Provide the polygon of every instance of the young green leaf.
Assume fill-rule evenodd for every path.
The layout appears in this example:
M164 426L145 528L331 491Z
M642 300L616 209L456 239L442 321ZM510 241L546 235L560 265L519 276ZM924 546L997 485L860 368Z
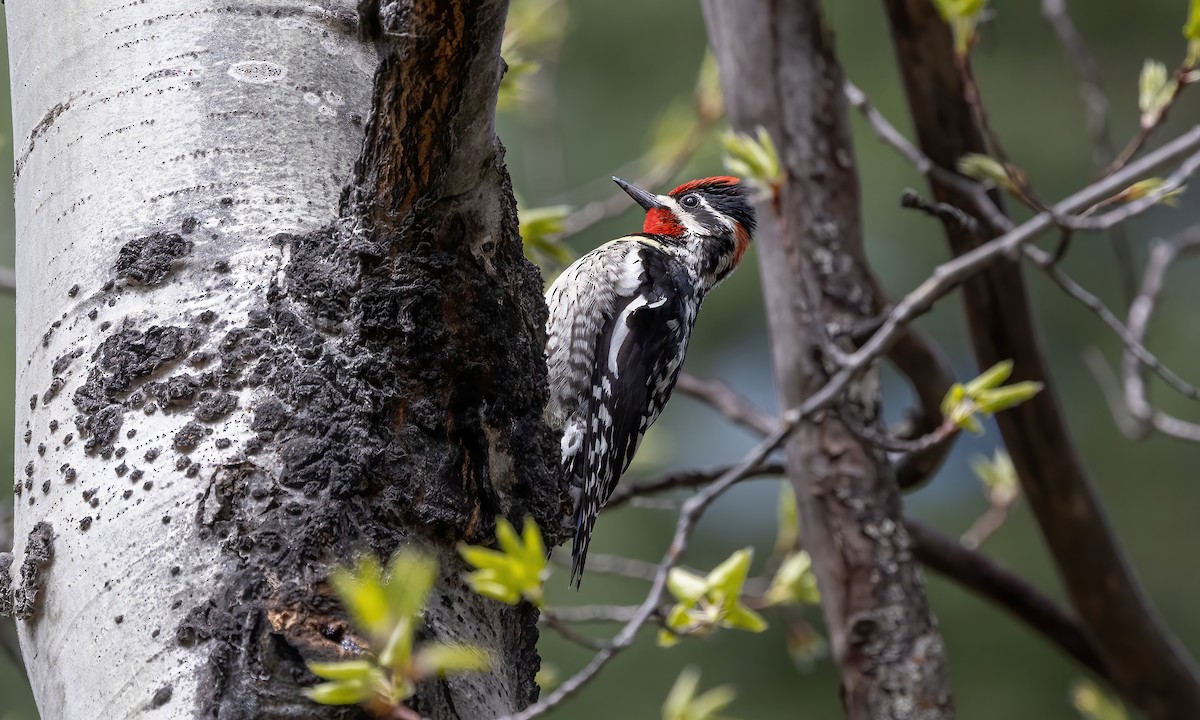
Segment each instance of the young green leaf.
M1007 506L1012 504L1020 494L1019 480L1010 456L1003 449L998 448L991 460L981 456L977 456L970 461L972 470L982 482L990 504L997 506Z
M736 698L736 692L731 686L720 686L697 696L696 692L699 686L699 671L692 666L683 670L670 691L662 708L662 720L732 720L716 715Z
M724 149L723 162L730 172L763 189L772 192L782 183L782 173L777 151L769 135L764 128L759 127L755 136L731 132L724 133L721 140Z
M388 604L388 598L383 583L383 571L377 559L370 555L361 555L352 568L335 570L330 577L331 584L348 611L353 622L373 637L386 637L393 624Z
M944 21L950 25L954 41L956 55L962 57L966 56L975 38L975 30L982 17L983 11L987 5L986 0L934 0L935 7Z
M794 489L789 479L784 479L781 483L780 493L777 508L777 536L775 546L775 553L786 554L798 546L800 538L800 532L798 510Z
M941 406L943 416L959 428L977 435L983 433L983 427L976 414L990 415L1020 404L1034 397L1043 387L1040 382L1021 382L1006 386L1001 385L1012 373L1012 361L1002 361L964 385L959 383L953 384L944 397Z
M1171 78L1166 67L1163 63L1148 58L1144 64L1139 79L1139 108L1141 112L1141 124L1144 129L1152 127L1157 123L1163 112L1172 100L1178 87L1178 82Z
M806 551L798 551L787 556L780 565L764 597L767 603L772 605L783 604L817 604L821 601L813 571L811 558Z
M1158 177L1153 177L1136 182L1117 195L1113 197L1112 201L1119 202L1130 202L1152 196L1156 196L1158 202L1174 207L1178 206L1179 198L1186 189L1186 185L1171 188L1165 179Z
M544 594L543 587L547 571L545 546L539 529L532 519L526 518L522 535L518 537L515 530L507 520L500 517L497 521L497 539L500 551L479 546L459 545L459 554L476 569L467 575L467 582L477 593L510 605L519 602L522 598L540 607L543 603Z
M1195 68L1200 62L1200 0L1191 0L1188 19L1183 29L1184 38L1188 40L1188 50L1185 64L1188 69Z
M1129 720L1129 714L1119 702L1107 694L1096 684L1086 679L1079 679L1073 686L1071 692L1071 701L1073 706L1084 720Z
M676 567L668 576L668 587L677 602L668 613L664 629L659 632L658 641L660 646L666 647L676 644L679 635L706 635L718 627L742 629L752 632L761 632L768 627L764 619L742 603L741 596L752 556L752 548L746 548L736 552L703 578Z
M422 677L442 676L453 673L486 671L492 667L492 657L480 647L462 644L449 644L431 643L421 647L414 658L414 667L418 675Z
M363 680L370 679L377 671L375 664L366 660L348 660L346 661L322 662L310 662L306 664L312 673L323 679L339 681L344 680Z
M350 705L362 703L371 697L374 693L374 689L363 682L352 680L344 680L332 682L321 683L304 690L306 696L318 703L328 705Z
M982 182L989 182L1008 192L1015 192L1016 189L1008 173L1000 162L988 155L971 153L960 157L957 166L958 171L963 175Z

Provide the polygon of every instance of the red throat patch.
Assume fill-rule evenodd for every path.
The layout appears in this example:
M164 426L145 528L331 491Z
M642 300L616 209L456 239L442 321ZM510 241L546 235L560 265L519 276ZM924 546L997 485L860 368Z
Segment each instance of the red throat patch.
M684 235L686 230L683 225L669 209L663 208L652 208L647 212L643 228L644 233L678 237Z

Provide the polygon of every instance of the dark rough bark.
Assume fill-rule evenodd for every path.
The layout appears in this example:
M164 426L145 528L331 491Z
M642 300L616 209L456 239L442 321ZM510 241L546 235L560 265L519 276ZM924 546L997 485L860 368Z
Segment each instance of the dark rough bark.
M826 382L829 373L811 329L817 321L845 334L872 311L871 285L861 247L858 187L842 89L842 74L816 2L726 2L707 0L704 6L711 41L717 56L731 121L736 129L746 132L763 125L777 144L787 178L763 221L759 247L776 370L783 406L794 406ZM812 554L826 620L841 677L843 703L850 718L947 718L953 715L944 647L926 601L921 570L912 557L910 540L901 519L900 496L894 477L881 454L851 433L837 417L828 414L802 426L787 445L790 473L797 492L804 546ZM865 425L877 422L878 390L871 376L851 389L843 409ZM820 309L807 308L812 297L819 297ZM820 289L805 286L809 277Z
M1152 718L1200 718L1200 684L1194 664L1159 620L1127 564L1069 434L1034 324L1020 264L1000 261L963 285L963 296L972 339L981 369L1008 358L1014 362L1014 381L1034 380L1046 383L1046 390L1029 402L997 416L998 424L1031 506L1072 601L1117 689ZM961 77L954 63L950 33L928 0L885 0L898 60L921 148L936 164L952 169L961 154L986 151L964 98ZM952 224L945 227L952 251L958 256L976 246L980 241ZM970 200L935 182L932 187L937 200L970 210Z
M278 475L257 463L253 454L232 459L214 472L197 517L235 568L177 631L179 643L207 641L211 660L206 712L224 718L316 717L316 709L298 691L311 680L303 662L351 655L358 643L324 581L330 567L366 550L386 557L405 544L422 545L441 561L442 573L426 614L427 635L503 648L491 680L461 678L425 683L410 706L428 718L476 717L494 694L510 694L500 706L519 709L536 699L536 616L531 607L506 608L474 596L460 578L465 569L455 552L457 542L489 543L497 515L517 522L529 514L545 529L558 526L563 498L554 462L556 443L540 419L546 393L540 274L522 256L513 197L490 117L502 66L498 54L506 2L417 2L384 4L379 45L383 54L363 151L338 223L306 236L277 235L290 261L249 326L223 329L219 372L261 388L252 427L281 464ZM359 716L358 709L326 709L320 716ZM171 347L187 354L186 336Z

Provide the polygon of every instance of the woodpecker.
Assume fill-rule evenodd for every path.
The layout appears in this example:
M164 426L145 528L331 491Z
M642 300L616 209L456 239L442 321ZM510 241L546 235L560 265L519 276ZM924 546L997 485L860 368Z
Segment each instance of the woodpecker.
M701 303L738 265L750 243L756 220L746 187L735 177L719 176L690 181L658 196L613 176L613 180L647 212L642 232L615 239L582 256L560 275L546 293L549 309L547 355L550 395L546 416L550 426L561 433L561 462L576 492L571 584L579 588L590 539L599 510L610 497L637 450L644 433L659 416L674 388Z

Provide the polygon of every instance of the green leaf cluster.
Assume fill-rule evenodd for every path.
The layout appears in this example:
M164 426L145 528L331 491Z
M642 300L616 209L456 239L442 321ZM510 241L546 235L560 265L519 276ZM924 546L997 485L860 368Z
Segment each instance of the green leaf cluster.
M942 415L959 428L977 435L983 433L983 427L976 415L988 416L1023 403L1035 396L1043 387L1042 383L1027 381L1004 386L1012 371L1012 361L1002 361L966 384L954 383L941 402Z
M544 606L544 581L548 574L546 550L540 530L532 519L526 518L520 538L511 523L500 517L497 521L497 536L498 550L472 545L460 545L459 554L475 569L466 578L472 589L479 594L513 606L523 599L540 608Z
M731 686L725 685L714 688L700 695L696 695L699 685L700 671L690 666L683 670L670 691L662 708L662 720L733 720L717 714L734 700L736 692Z
M677 601L668 613L664 629L658 634L658 645L668 647L676 644L680 635L706 636L719 627L742 629L752 632L762 632L768 626L763 618L741 602L742 589L747 576L753 552L751 547L736 552L706 575L702 577L679 568L673 568L668 575L667 587Z
M334 570L330 582L355 626L363 631L375 653L369 657L344 661L308 663L309 670L325 681L306 690L306 694L317 703L336 705L360 704L388 708L397 707L415 692L416 684L424 679L454 673L487 670L491 664L490 656L480 648L464 644L432 642L414 648L414 635L429 593L437 579L438 568L435 560L415 550L402 550L393 557L386 571L374 556L364 555L352 567Z
M753 184L773 193L782 182L783 176L778 154L770 136L764 128L759 127L754 136L730 131L723 134L721 141L724 149L723 162L730 172Z

